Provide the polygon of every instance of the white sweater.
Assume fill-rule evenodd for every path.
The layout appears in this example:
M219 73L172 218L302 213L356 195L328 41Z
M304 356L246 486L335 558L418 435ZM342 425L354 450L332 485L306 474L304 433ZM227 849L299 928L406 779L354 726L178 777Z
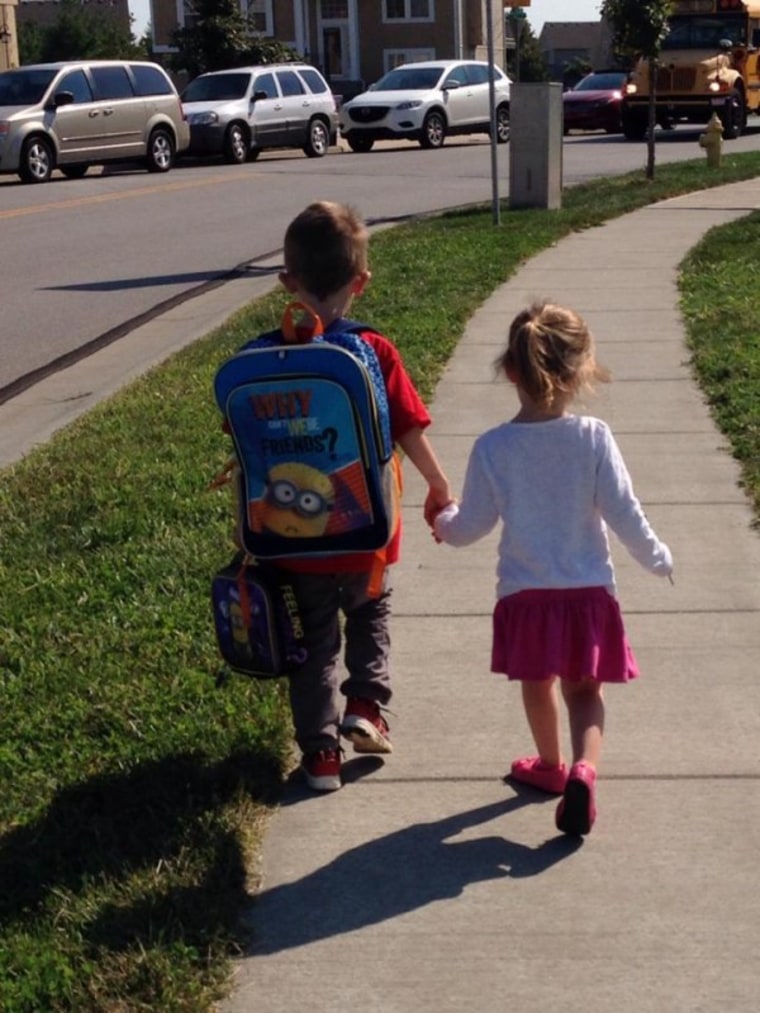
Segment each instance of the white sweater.
M544 422L526 423L506 422L480 436L475 442L468 463L461 503L448 506L435 519L435 532L442 541L455 546L468 545L490 532L501 517L503 523L499 545L497 596L501 598L522 590L603 586L615 594L615 581L607 534L607 524L640 564L657 575L668 576L673 569L670 549L655 536L633 491L631 479L610 429L603 421L592 417L570 415Z

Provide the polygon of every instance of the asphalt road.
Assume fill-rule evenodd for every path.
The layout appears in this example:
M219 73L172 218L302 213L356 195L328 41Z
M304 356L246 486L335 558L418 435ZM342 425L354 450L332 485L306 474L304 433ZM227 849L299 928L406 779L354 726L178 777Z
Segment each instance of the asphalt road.
M381 221L478 202L489 203L493 194L490 146L486 138L450 139L440 151L425 151L411 143L385 144L362 156L338 148L322 160L307 159L299 152L267 152L256 162L241 166L185 161L164 177L139 171L92 171L82 180L56 179L46 186L24 186L13 177L0 177L0 275L5 279L0 347L0 403L52 363L104 339L119 336L212 283L238 275L279 250L284 226L308 201L320 198L345 200L357 206L370 221ZM563 178L566 185L644 167L646 146L599 134L570 136L563 145ZM682 128L659 137L657 157L659 163L700 157L699 130ZM508 196L509 147L498 147L498 193ZM758 149L760 127L753 125L747 135L727 146L732 152Z

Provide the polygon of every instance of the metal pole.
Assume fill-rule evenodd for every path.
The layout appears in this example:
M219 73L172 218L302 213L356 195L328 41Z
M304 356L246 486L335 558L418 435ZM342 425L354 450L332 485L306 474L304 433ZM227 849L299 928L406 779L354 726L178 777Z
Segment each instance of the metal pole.
M487 55L489 67L489 96L491 128L490 132L492 191L492 220L495 225L500 225L500 213L498 185L497 136L496 125L495 86L493 70L494 60L494 44L492 0L487 0Z

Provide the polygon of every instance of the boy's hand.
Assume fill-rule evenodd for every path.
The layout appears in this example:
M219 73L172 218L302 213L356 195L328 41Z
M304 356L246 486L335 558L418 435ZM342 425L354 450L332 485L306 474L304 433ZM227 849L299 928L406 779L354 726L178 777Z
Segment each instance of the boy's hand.
M447 482L444 486L438 486L430 485L424 506L424 517L427 524L432 528L436 515L450 503L455 502L454 498L451 493Z

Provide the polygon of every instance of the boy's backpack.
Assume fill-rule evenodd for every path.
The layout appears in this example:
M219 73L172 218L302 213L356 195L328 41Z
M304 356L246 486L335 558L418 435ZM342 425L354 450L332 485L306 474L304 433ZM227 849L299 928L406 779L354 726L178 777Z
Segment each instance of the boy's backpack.
M293 673L307 659L307 652L304 647L304 634L294 590L285 572L261 565L251 565L240 552L231 562L213 577L211 592L215 631L220 653L230 669L257 678L272 678Z
M257 559L318 556L379 550L389 542L398 520L399 472L392 445L386 390L376 353L358 334L368 328L350 320L324 334L319 319L302 304L288 306L281 329L261 336L222 365L215 378L215 395L234 442L239 470L238 481L240 537L244 550ZM299 345L294 313L305 310L314 320L307 343Z

